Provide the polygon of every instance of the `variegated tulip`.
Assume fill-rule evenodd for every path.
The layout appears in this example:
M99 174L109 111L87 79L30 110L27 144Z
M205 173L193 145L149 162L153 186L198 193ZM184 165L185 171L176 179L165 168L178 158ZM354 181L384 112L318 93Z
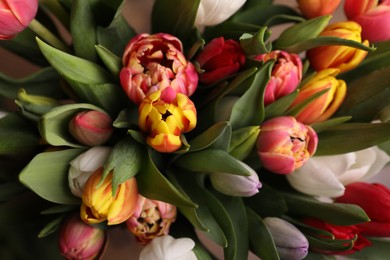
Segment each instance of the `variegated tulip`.
M163 33L153 34L152 35L144 33L133 38L126 47L122 59L123 67L120 73L120 81L123 89L133 103L139 105L146 96L152 92L170 87L175 91L191 97L197 87L198 81L198 75L195 68L191 62L187 61L183 53L183 49L181 41L177 38L171 35Z
M376 42L390 40L390 0L385 0L381 1L375 0L345 0L344 6L344 10L346 15L348 19L357 22L362 28L362 37L372 42Z
M0 3L0 40L5 40L10 39L14 37L19 33L25 29L35 17L38 9L38 0L26 0L22 1L16 0L2 0Z
M347 88L345 81L337 79L336 77L339 72L339 69L327 69L320 71L313 77L301 88L297 97L293 102L291 106L295 106L303 102L323 90L328 90L309 104L296 116L297 120L308 125L318 122L324 121L331 117L337 110L345 99Z
M191 131L196 126L197 116L195 105L185 94L177 93L171 88L167 88L165 89L154 92L147 96L139 106L139 127L145 132L147 136L146 140L149 145L159 152L173 152L179 149L182 145L181 134Z
M226 20L241 8L247 0L201 0L198 9L196 16L195 25L200 28L202 28L206 26L210 26L215 25L221 23Z
M322 46L307 50L306 55L311 65L314 69L318 71L330 68L336 68L340 70L340 73L351 70L360 64L367 55L367 51L366 51L352 47L339 45L330 45L326 46ZM347 21L345 22L339 22L328 25L320 35L321 36L337 37L358 42L368 46L369 44L368 40L362 41L361 32L361 27L358 23L351 21Z
M105 231L103 230L85 223L77 215L73 215L62 223L59 238L59 246L61 254L67 259L79 259L88 260L97 259L97 257L101 256L104 250L107 241L107 237Z
M139 195L138 197L136 209L130 218L125 222L130 232L135 235L136 239L143 244L147 244L157 237L168 235L171 224L176 220L177 211L175 206L165 202L155 200L151 200Z
M319 16L330 15L337 9L341 2L341 0L297 0L299 9L305 17L311 19Z
M276 100L293 92L298 86L301 81L302 77L302 62L300 58L297 54L289 53L280 50L276 50L269 53L258 55L253 59L265 62L271 59L276 59L276 63L273 67L271 74L271 77L266 87L264 97L264 106L268 105Z
M102 181L103 173L103 167L101 167L92 174L85 185L82 197L82 202L80 215L82 220L88 223L93 224L100 223L107 220L107 225L113 225L123 223L132 215L135 210L138 194L137 184L134 176L119 185L115 194L112 194L112 184L113 172L110 172Z
M280 117L276 117L266 121L260 126L260 133L257 140L257 152L263 167L272 172L280 174L289 174L303 166L310 157L315 154L318 142L318 137L316 133L312 128L297 121L294 117L288 116L282 116Z

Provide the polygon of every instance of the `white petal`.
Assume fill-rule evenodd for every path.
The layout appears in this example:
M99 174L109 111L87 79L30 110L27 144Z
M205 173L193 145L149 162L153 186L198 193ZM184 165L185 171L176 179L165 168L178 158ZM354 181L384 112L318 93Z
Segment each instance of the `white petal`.
M87 151L83 153L70 162L71 166L72 166L81 170L82 171L94 171L103 165L109 156L111 152L112 148L108 147L100 146L96 146L91 148Z
M376 147L368 148L375 153L375 161L372 163L370 168L367 173L364 177L363 180L367 180L371 178L377 174L381 172L381 171L390 161L390 156L385 152L379 148L380 147L374 146Z
M195 25L199 27L215 25L220 23L226 20L238 10L247 0L201 0L196 17Z

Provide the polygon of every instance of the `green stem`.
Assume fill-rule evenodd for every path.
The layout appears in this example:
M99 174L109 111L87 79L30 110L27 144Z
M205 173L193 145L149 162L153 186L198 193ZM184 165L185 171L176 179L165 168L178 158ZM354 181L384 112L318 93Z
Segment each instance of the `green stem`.
M62 24L65 28L69 29L70 19L69 15L64 8L58 1L59 0L40 0L40 3L50 11Z
M56 48L65 52L70 52L70 50L67 45L50 31L43 25L40 22L35 19L33 19L29 25L29 28L38 35L38 37L45 41L49 44Z

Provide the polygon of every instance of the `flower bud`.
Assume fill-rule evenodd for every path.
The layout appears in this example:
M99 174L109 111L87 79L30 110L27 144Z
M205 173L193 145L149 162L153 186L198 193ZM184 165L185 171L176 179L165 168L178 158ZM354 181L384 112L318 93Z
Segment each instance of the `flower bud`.
M181 147L182 143L180 136L184 133L191 131L196 125L197 120L196 113L196 109L194 103L185 95L176 92L171 88L166 88L163 91L159 90L148 95L139 106L139 126L147 135L146 142L157 151L167 153L176 151Z
M319 16L330 15L336 10L341 2L341 0L298 0L298 7L299 9L305 17L309 19L314 18Z
M318 137L316 133L312 128L297 121L294 117L287 116L273 118L264 122L260 127L261 130L256 143L258 156L264 168L278 174L288 174L299 168L315 153L318 142Z
M160 33L151 35L144 33L133 38L126 47L122 59L123 67L120 73L120 80L123 89L133 103L139 105L146 96L152 92L170 87L176 92L189 96L193 94L197 87L198 81L198 75L195 68L191 62L187 61L183 53L183 49L182 44L178 38L168 34Z
M169 235L164 235L166 236L157 237L152 240L150 244L146 245L142 251L141 251L139 260L163 259L172 260L174 259L196 260L198 259L194 252L192 251L195 246L195 242L189 238L180 238L176 239Z
M94 224L102 222L106 220L108 225L113 225L122 223L128 219L133 213L135 209L138 195L137 183L135 177L129 179L119 185L114 196L112 193L112 180L113 174L112 170L102 181L103 172L103 168L101 167L90 176L85 185L82 197L82 202L80 215L82 220L87 223Z
M110 154L113 148L100 146L95 146L83 153L78 156L70 162L70 165L68 177L68 183L72 194L76 196L81 198L84 188L85 184L92 173L104 165Z
M138 198L136 208L133 214L126 222L129 231L135 235L138 241L144 244L148 244L154 238L167 235L169 233L169 229L171 225L176 219L177 210L175 206L161 201L153 200L148 199L138 194Z
M246 0L201 0L198 9L196 17L195 24L198 27L210 26L219 24L226 20L243 6Z
M218 37L211 40L199 54L196 58L195 61L199 63L200 67L204 72L199 75L199 80L202 84L209 85L221 80L230 75L237 72L244 64L246 58L240 45L237 41L230 39L225 41L224 37Z
M311 49L307 51L306 55L311 65L318 71L330 68L336 68L340 70L340 73L351 70L359 65L367 55L367 51L366 51L352 47L339 45L330 45L326 46L322 46ZM326 36L335 37L355 41L359 43L363 43L366 47L370 43L366 40L362 42L361 33L361 27L358 23L351 21L347 21L345 22L338 22L327 26L320 34L320 36Z
M243 162L239 161L243 167L247 169L251 176L243 176L225 173L219 173L217 172L210 174L210 180L213 187L218 191L224 194L232 196L247 197L253 196L254 194L258 193L262 185L259 179L257 173L253 169Z
M306 106L296 117L297 120L308 125L318 122L324 121L331 117L337 110L345 99L347 88L345 81L336 79L335 77L339 71L338 69L326 69L321 71L320 71L302 87L301 87L298 95L291 105L291 107L295 106L303 102L319 92L327 89L328 91Z
M14 37L19 33L25 29L35 17L38 9L38 0L11 1L0 1L0 40L5 40L10 39Z
M92 110L87 110L76 114L69 123L69 131L74 138L79 142L84 145L90 146L94 146L101 145L108 141L113 133L112 120L110 116L104 112Z
M77 215L73 215L67 219L62 223L59 238L59 246L61 254L67 259L95 259L103 253L106 243L107 239L105 231L101 229L92 226L83 222Z
M266 225L272 236L278 253L281 259L297 260L304 259L308 253L309 244L307 239L295 226L288 222L282 219L275 217L267 217L263 219L265 225Z
M276 59L276 63L273 67L271 74L271 77L266 87L264 97L264 104L265 106L277 100L278 99L291 93L297 88L302 78L302 62L300 58L297 54L289 53L284 51L276 50L266 54L262 54L254 57L254 59L265 62L271 59Z

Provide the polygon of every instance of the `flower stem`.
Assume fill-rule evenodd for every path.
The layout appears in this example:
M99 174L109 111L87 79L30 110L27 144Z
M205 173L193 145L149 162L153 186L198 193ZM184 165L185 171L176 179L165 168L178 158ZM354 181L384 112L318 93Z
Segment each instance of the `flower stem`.
M65 52L69 53L71 51L70 50L67 45L50 31L43 25L40 22L35 19L34 19L29 23L29 28L38 35L41 39L45 41L54 47Z

